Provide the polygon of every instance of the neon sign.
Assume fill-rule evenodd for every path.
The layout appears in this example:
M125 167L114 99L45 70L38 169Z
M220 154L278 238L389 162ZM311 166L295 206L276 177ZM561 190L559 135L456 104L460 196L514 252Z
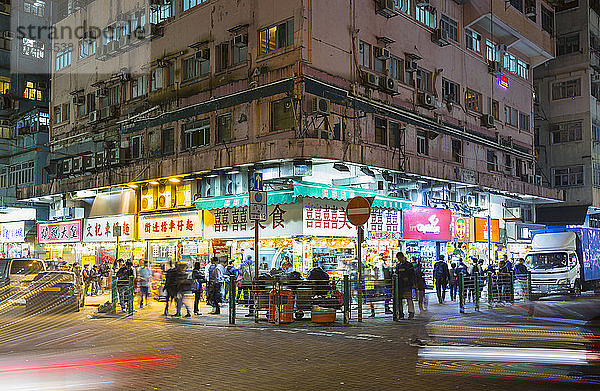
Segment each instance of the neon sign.
M507 76L503 74L500 74L497 79L497 84L501 87L505 89L508 89L509 87L509 81Z

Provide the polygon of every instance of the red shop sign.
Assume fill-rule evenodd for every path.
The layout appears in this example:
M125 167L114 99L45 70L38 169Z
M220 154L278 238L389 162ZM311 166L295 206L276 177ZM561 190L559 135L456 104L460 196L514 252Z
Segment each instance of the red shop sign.
M450 226L451 222L451 213L449 210L419 207L413 207L412 210L403 211L403 239L423 240L451 241L451 236Z

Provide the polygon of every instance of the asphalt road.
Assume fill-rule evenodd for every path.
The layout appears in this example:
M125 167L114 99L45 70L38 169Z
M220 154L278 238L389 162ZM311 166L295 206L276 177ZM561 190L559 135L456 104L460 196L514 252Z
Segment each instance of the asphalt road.
M308 320L278 327L265 323L240 322L232 327L214 316L176 321L159 316L162 308L154 304L154 309L138 311L132 318L96 319L90 317L95 308L89 307L78 313L33 315L25 313L22 305L4 309L0 314L0 382L2 390L149 390L191 390L204 389L227 390L322 390L338 389L499 390L505 389L556 390L598 389L598 384L585 383L580 366L480 361L474 356L449 360L436 360L437 351L432 350L433 359L423 355L428 349L453 346L494 348L503 347L549 347L581 352L585 347L582 327L553 319L526 320L518 306L495 314L434 317L419 317L394 324L389 318L353 326L315 327ZM572 314L571 319L584 319L598 309L598 297L588 297L573 301L562 300L560 305L536 303L533 309L543 315ZM430 312L436 311L435 305L430 305ZM547 336L553 336L555 341L550 343Z

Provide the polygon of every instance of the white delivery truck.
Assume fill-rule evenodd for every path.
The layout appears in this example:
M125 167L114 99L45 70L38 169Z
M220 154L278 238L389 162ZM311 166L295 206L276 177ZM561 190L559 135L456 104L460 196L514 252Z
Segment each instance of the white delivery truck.
M525 263L531 274L531 298L534 300L540 297L555 294L566 294L577 296L583 291L592 290L600 291L600 230L591 228L547 228L549 229L532 231L532 249L526 257Z

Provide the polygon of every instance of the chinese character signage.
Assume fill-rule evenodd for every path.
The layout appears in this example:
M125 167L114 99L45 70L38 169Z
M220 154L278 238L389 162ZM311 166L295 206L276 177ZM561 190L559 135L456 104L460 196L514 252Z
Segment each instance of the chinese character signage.
M488 242L488 218L475 218L475 238L476 242ZM495 243L499 242L499 220L495 219L491 219L490 230L491 238L491 242Z
M82 228L82 220L75 220L71 221L67 221L48 223L38 223L38 243L74 243L81 242Z
M451 237L450 227L451 221L451 213L449 210L429 208L419 207L413 207L412 210L405 210L402 212L403 228L403 235L404 239L422 240L427 240L450 241Z
M452 214L451 224L452 238L452 242L462 242L466 243L472 241L472 218L459 215Z
M356 237L357 229L347 219L345 208L348 202L344 201L303 198L303 234L307 236L330 237Z
M371 216L367 224L368 234L368 239L384 239L397 240L402 239L402 212L398 210L388 210L373 208L371 214Z
M213 209L204 212L204 239L214 239L212 240L253 238L255 225L248 217L248 206L243 206L245 207ZM278 205L267 205L266 221L259 222L261 239L271 238L298 236L302 234L302 216L300 204L278 204Z
M121 216L115 216L92 218L86 220L83 235L83 242L116 242L117 238L114 234L114 228L119 227L121 231L121 235L119 237L119 242L133 241L135 240L134 231L135 219L133 215L125 215Z
M25 223L23 221L19 222L0 223L0 243L21 243L25 241Z
M180 238L198 238L202 237L202 223L197 212L187 212L185 213L179 213L155 215L143 215L139 217L138 235L140 239L157 239Z

